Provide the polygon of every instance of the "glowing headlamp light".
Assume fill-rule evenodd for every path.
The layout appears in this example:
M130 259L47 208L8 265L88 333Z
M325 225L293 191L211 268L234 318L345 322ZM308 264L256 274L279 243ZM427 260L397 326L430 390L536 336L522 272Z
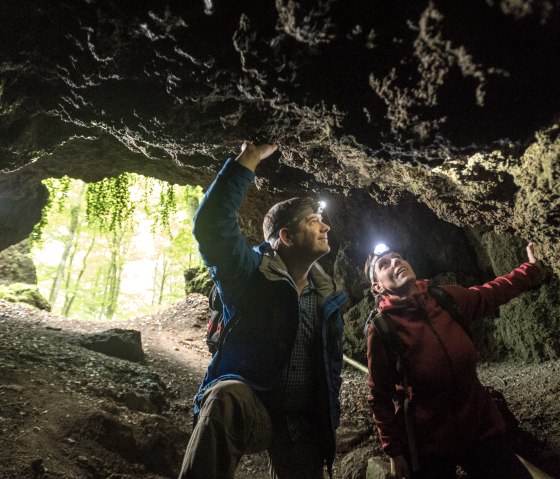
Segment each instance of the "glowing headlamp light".
M375 272L375 266L380 257L384 256L386 254L392 250L384 243L379 243L374 247L372 255L372 259L370 263L368 274L371 283L374 283L376 281Z
M373 251L374 256L380 256L389 251L390 249L387 245L383 243L380 243L376 245Z
M321 215L326 207L326 202L324 201L319 201L317 204L316 214L317 213Z

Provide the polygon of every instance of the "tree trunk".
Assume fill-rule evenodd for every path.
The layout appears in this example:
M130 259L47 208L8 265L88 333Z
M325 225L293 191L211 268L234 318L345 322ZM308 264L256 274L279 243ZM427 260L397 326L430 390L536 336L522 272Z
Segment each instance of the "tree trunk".
M69 254L73 244L74 244L74 236L78 227L79 215L81 208L82 199L85 193L86 188L86 184L84 183L76 200L70 211L71 219L68 234L65 243L64 248L51 289L49 296L49 302L54 309L61 282L65 274Z
M155 261L155 264L153 278L153 291L151 305L153 307L156 301L156 295L157 295L156 291L158 284L159 265L159 261Z
M169 262L165 256L165 254L162 259L162 271L160 284L159 293L158 305L161 305L163 301L163 296L164 288L168 278L169 268Z
M82 261L82 266L76 278L71 287L71 294L69 291L70 289L67 285L67 292L64 307L63 305L62 316L68 316L72 307L83 275L86 269L87 261L88 257L92 250L95 243L96 238L95 231L94 233L91 242Z
M108 278L108 292L106 304L105 315L106 319L112 319L116 313L117 309L123 270L127 253L130 245L131 235L124 233L129 225L124 224L120 232L114 231L111 240L111 260Z

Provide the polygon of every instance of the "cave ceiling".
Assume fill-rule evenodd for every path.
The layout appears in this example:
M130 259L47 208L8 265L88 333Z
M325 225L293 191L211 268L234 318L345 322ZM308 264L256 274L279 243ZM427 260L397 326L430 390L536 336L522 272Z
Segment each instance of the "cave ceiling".
M131 171L175 182L207 185L225 158L237 150L242 139L279 143L282 155L260 169L258 185L265 194L288 195L305 189L358 198L363 206L415 201L456 226L482 226L539 242L544 258L560 273L560 251L557 240L560 223L559 155L560 151L560 1L548 0L414 1L329 0L309 2L285 0L224 1L37 1L24 0L0 3L0 249L23 239L38 220L46 195L41 179L66 175L90 181Z

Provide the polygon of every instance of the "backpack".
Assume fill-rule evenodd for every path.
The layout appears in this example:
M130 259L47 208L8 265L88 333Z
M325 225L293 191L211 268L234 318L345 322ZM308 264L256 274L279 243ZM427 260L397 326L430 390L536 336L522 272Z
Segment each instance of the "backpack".
M210 353L214 356L217 352L220 339L220 335L222 330L224 317L223 314L223 305L216 285L214 283L208 296L209 302L209 306L212 311L207 327L206 342Z
M372 325L376 328L380 335L388 356L390 366L395 380L395 384L401 383L405 391L404 412L407 436L409 447L412 468L415 472L419 470L418 452L416 445L414 429L409 413L410 401L406 392L408 389L408 381L407 374L402 361L403 351L402 345L398 338L393 322L382 313L378 313L374 310L369 316L366 321L364 332L367 338L368 329ZM473 342L473 336L457 304L452 296L445 289L435 286L429 286L428 291L436 300L439 305L450 313L453 318L464 330Z

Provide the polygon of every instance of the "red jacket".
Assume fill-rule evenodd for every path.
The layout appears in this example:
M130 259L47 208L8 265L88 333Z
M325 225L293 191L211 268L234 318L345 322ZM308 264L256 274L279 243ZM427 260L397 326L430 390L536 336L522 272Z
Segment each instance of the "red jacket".
M412 407L419 454L452 454L462 450L475 442L503 433L506 425L493 401L479 381L476 370L477 350L461 326L428 292L428 281L416 281L418 293L404 300L384 297L379 305L379 311L385 313L393 323L404 350L403 359L412 393ZM400 455L405 449L406 434L402 426L402 399L396 391L394 379L382 339L374 327L369 327L367 347L369 402L384 450L391 458ZM529 263L525 263L510 273L480 286L467 288L456 285L443 286L454 298L468 323L493 311L535 284L540 276L539 268Z

